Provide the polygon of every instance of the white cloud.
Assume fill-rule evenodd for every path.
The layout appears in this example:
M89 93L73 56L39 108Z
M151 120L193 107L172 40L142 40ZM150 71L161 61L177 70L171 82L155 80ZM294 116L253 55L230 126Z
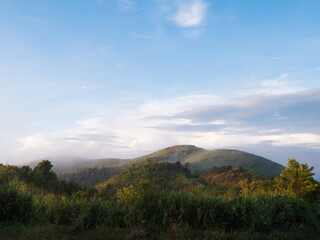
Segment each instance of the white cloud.
M316 71L320 71L320 67L316 67L315 69Z
M163 100L150 100L143 104L139 107L141 112L146 115L151 116L171 116L175 114L195 108L208 105L216 104L220 104L225 103L223 99L215 95L203 94L192 94L190 95L182 96L175 98Z
M117 1L119 5L122 10L127 11L131 10L133 7L133 1L129 0L117 0Z
M184 1L179 4L178 12L176 14L173 19L179 26L184 27L196 27L200 25L203 21L206 15L207 9L207 5L200 0L193 0L195 1L190 1L188 2Z
M305 89L293 83L291 79L290 80L290 75L286 73L284 73L272 79L266 79L257 83L253 84L248 84L240 89L241 93L242 96L251 95L279 95L292 93L304 90Z
M209 124L216 125L222 125L226 124L226 121L222 120L217 120L209 122Z

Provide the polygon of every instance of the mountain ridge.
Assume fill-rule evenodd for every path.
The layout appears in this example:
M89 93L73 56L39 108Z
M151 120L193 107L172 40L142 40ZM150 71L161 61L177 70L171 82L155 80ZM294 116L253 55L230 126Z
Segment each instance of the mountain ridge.
M74 172L80 169L89 168L99 168L106 167L110 168L115 167L128 168L134 165L140 164L147 161L158 162L164 161L173 163L179 161L182 163L188 163L190 169L202 172L209 172L214 167L218 167L230 165L235 168L241 166L246 168L263 176L278 176L285 167L280 164L260 156L242 151L233 149L222 149L208 150L191 145L175 145L154 152L146 155L131 159L108 158L90 159L71 157L60 157L60 162L53 157L46 158L48 161L53 160L54 169L53 170L59 174L63 173ZM33 167L37 164L34 160L29 166Z
M193 174L206 173L210 172L213 167L232 166L232 168L237 168L241 167L258 174L263 177L273 176L278 176L284 168L282 165L260 156L242 151L231 149L224 149L208 150L191 145L174 145L134 159L110 159L91 160L90 165L59 174L60 179L70 181L74 181L83 185L94 185L107 180L132 167L138 166L148 162L154 162L158 163L163 162L173 163L178 162L187 166Z

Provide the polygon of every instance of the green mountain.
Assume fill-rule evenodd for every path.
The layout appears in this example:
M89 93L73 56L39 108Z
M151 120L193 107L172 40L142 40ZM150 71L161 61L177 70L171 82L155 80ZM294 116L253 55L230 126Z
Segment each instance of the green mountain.
M234 168L243 167L262 176L278 176L284 168L282 165L260 156L241 151L236 150L224 149L218 149L218 150L199 152L192 154L185 158L183 162L189 162L191 169L195 169L201 172L208 172L214 167L231 166Z
M189 156L196 153L201 153L206 151L205 149L197 147L193 145L174 145L176 146L168 147L166 148L147 155L140 157L129 162L132 164L137 164L148 161L156 162L160 162L164 161L173 163L178 161L183 162Z
M146 162L165 162L174 163L178 161L184 164L187 164L190 170L200 172L209 172L214 167L231 166L235 168L243 167L262 176L279 176L284 167L281 165L263 157L237 150L221 149L210 151L191 145L178 145L166 148L144 156L129 160L125 159L119 159L109 158L92 160L61 157L59 158L47 158L52 162L54 166L53 170L58 173L60 179L74 181L83 185L94 185L107 180L132 166L137 166Z
M163 149L148 155L130 161L131 164L137 164L148 161L157 162L165 161L172 162L180 161L182 163L189 163L189 168L201 172L209 172L214 167L231 166L234 168L243 167L262 176L278 176L284 168L282 165L260 156L237 150L221 149L210 151L191 145L178 145Z

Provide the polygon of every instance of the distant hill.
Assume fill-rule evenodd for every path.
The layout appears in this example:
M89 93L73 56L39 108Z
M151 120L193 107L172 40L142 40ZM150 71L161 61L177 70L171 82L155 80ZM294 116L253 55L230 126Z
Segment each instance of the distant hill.
M52 156L37 160L36 160L26 164L32 168L34 168L40 161L45 160L49 160L53 165L53 171L57 173L58 174L77 171L78 169L99 167L97 168L106 167L110 167L121 164L127 161L126 159L109 158L97 159L88 159L79 157L71 156Z
M125 166L120 166L108 167L102 166L104 167L83 168L77 170L72 172L62 173L58 175L59 179L61 180L72 181L84 186L93 186L97 184L105 181L127 169L127 167Z
M263 157L241 151L225 149L218 149L218 150L199 152L192 154L185 158L183 162L189 162L191 169L195 169L202 172L209 172L213 167L232 166L234 169L241 166L247 169L257 173L263 176L278 176L284 168L282 165L272 161Z
M131 164L137 164L148 161L157 162L165 161L172 162L180 161L182 163L189 163L190 168L202 172L209 172L213 167L230 166L237 168L241 166L249 170L257 173L263 176L278 176L284 168L282 165L260 156L237 150L221 149L210 151L191 145L178 145L163 149L148 155L146 155L130 161Z
M51 161L54 167L53 169L57 174L58 172L60 179L71 180L84 185L93 185L105 181L130 167L139 165L148 162L165 162L174 163L179 161L183 164L189 163L188 166L190 170L201 172L210 172L213 167L231 166L235 168L243 167L262 176L278 176L284 168L282 165L262 157L242 151L226 149L221 149L210 151L191 145L177 145L163 149L150 154L133 159L118 159L114 158L94 159L88 159L62 156L58 157L50 157L46 159ZM39 161L35 161L29 165L33 168Z

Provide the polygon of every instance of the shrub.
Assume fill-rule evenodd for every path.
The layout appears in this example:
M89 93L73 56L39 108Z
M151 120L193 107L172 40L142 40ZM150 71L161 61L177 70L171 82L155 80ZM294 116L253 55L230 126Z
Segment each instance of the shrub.
M260 196L256 199L258 200L260 205L264 207L265 211L268 211L272 221L272 225L279 228L286 229L287 227L298 226L306 224L310 226L315 227L318 221L317 218L317 213L310 204L306 202L299 198L295 198L283 195L277 195L271 196L266 195L264 196Z
M22 222L28 222L33 214L34 209L33 200L31 196L30 195L26 195L21 193L13 187L4 185L5 186L0 186L0 222L17 221Z
M76 201L71 199L64 196L60 197L56 197L53 195L49 195L46 200L45 203L47 206L47 210L48 218L51 223L66 225L71 225L74 221L79 215L81 209L85 207L85 203L87 202L81 201Z

